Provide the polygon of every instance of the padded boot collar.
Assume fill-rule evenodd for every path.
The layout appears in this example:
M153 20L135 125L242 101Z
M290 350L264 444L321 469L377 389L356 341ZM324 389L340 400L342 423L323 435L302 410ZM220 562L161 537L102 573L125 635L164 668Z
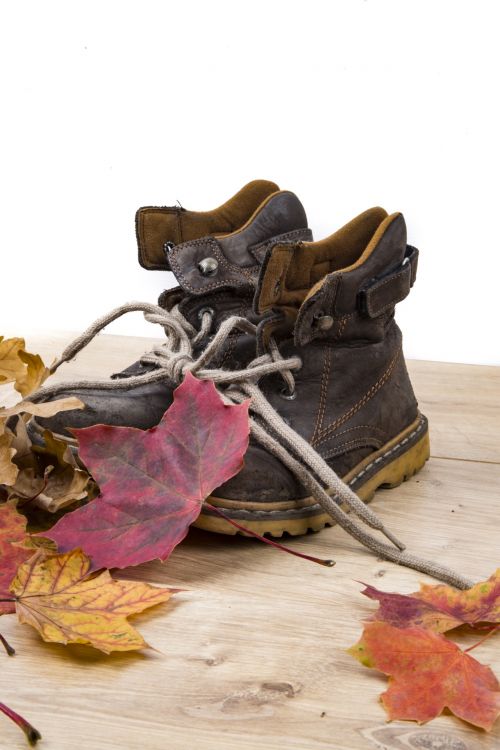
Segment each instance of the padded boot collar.
M303 207L297 196L287 191L280 191L268 197L260 206L244 226L232 233L221 236L209 236L175 245L168 249L168 263L183 290L192 295L200 295L223 288L255 288L261 264L270 245L282 242L295 242L312 239L312 233L307 227L307 218Z
M165 243L177 244L206 236L232 232L241 227L252 215L266 198L280 190L274 182L263 180L256 180L246 185L224 204L210 211L193 211L185 209L180 206L168 207L147 206L139 209L136 214L136 231L140 265L149 270L168 270L168 262L164 252Z
M381 339L387 315L392 315L395 304L406 297L416 278L418 250L406 244L406 226L402 214L398 213L389 216L381 209L370 209L330 238L316 243L277 245L271 248L264 263L255 300L256 309L261 313L271 308L296 314L294 334L296 344L301 346L315 339L329 339L335 341L345 341L357 339L376 340ZM370 233L369 242L364 242Z

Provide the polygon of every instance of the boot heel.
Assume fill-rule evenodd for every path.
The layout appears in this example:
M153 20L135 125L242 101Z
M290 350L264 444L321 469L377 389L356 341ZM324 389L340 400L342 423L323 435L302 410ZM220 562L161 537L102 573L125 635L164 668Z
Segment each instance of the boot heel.
M383 466L365 482L356 487L351 481L351 485L361 499L368 503L378 489L394 489L410 478L423 468L430 455L430 442L428 428L419 439L405 451Z

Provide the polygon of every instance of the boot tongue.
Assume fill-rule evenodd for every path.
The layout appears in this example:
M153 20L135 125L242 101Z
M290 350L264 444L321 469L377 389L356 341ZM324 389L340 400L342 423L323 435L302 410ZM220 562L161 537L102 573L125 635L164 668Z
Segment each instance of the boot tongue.
M244 226L235 232L222 236L206 237L182 243L171 248L168 254L169 265L182 289L189 294L199 296L222 288L247 289L255 287L262 262L269 246L277 242L309 240L313 237L307 226L306 214L299 200L293 193L283 191L273 195L261 206Z

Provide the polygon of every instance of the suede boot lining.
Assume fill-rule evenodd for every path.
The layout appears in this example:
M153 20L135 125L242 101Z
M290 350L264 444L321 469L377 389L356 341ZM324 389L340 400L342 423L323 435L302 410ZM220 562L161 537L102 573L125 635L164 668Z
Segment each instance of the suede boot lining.
M263 279L259 309L264 310L271 301L273 306L293 307L297 308L321 287L327 275L337 271L347 272L353 270L363 263L377 245L389 225L399 214L388 215L384 209L376 207L364 212L329 237L316 242L304 242L292 247L283 245L273 248L266 270L267 279Z
M228 234L238 229L252 217L262 203L273 194L279 191L279 187L274 183L266 180L257 180L249 183L225 203L213 210L202 212L192 211L177 207L144 207L138 210L136 216L137 236L139 248L139 260L142 266L151 270L162 270L167 268L163 250L164 243L168 241L178 244L206 236Z

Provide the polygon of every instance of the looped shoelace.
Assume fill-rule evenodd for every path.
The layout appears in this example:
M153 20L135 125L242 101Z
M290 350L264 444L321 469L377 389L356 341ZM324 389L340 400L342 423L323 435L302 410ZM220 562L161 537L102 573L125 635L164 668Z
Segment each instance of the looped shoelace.
M100 318L70 344L51 368L51 373L55 372L61 364L72 359L102 330L110 323L128 312L141 311L147 321L162 326L166 335L165 342L155 347L141 358L141 362L154 365L154 369L139 375L116 379L65 382L43 387L30 396L31 400L46 400L68 390L105 389L116 390L168 380L177 385L188 371L203 380L211 380L217 385L225 404L235 404L250 398L250 428L253 438L286 466L325 511L352 536L377 555L396 563L422 572L462 589L470 588L474 584L460 574L437 563L422 559L406 551L404 545L386 528L381 520L332 469L309 443L290 427L273 408L257 384L261 378L272 373L279 373L284 380L289 393L294 393L293 372L302 366L298 356L283 358L275 341L271 338L267 353L252 360L245 369L231 371L207 366L221 350L229 335L238 331L255 335L256 326L243 317L233 316L224 320L198 356L194 357L194 350L207 336L213 324L213 313L205 311L201 317L200 329L196 330L182 314L177 305L168 311L154 304L133 302L121 306ZM344 510L344 504L367 526L383 534L392 544L387 544L373 535Z

